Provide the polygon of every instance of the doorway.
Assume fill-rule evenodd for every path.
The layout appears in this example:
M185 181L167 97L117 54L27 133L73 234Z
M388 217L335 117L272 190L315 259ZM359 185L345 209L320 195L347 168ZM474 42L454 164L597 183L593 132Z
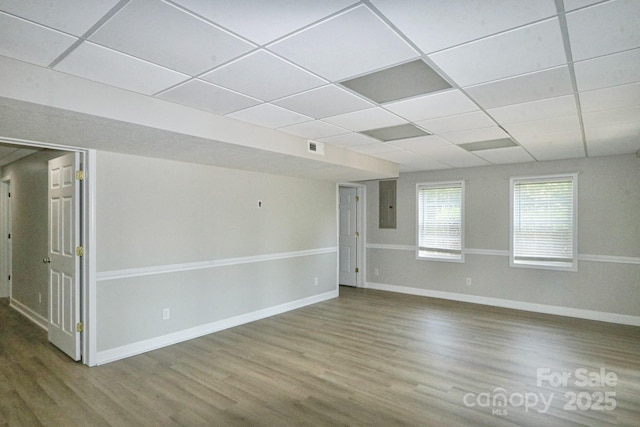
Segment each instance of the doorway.
M3 177L0 181L0 243L2 246L0 252L0 298L10 298L11 294L11 261L12 257L11 230L11 183L10 177Z
M339 251L339 285L358 287L364 286L365 268L365 235L364 231L365 197L365 187L357 184L340 184L338 194L338 200L339 222L338 227Z

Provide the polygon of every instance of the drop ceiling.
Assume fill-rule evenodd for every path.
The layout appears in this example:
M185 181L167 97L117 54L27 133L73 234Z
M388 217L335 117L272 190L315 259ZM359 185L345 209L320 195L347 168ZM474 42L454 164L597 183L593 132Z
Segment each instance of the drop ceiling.
M211 1L191 0L79 0L62 2L7 0L0 2L0 55L59 72L183 106L394 162L404 172L633 153L640 149L640 3L636 0L467 0L463 1L391 0L296 0ZM371 130L407 125L420 129L424 135L384 141Z

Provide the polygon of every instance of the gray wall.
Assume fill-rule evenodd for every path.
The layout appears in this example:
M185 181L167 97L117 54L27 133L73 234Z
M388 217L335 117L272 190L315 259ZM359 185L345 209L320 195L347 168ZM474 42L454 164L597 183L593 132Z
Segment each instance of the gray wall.
M336 183L292 178L149 158L103 152L97 154L97 351L108 350L282 304L337 290L337 253L333 252L298 256L217 267L170 272L172 266L191 266L196 263L289 253L297 255L301 252L337 247ZM158 268L159 274L137 276L131 273L143 268ZM171 319L162 321L162 308L171 308ZM263 208L258 208L258 200L263 201Z
M12 189L12 299L18 302L45 319L48 317L48 266L41 261L48 253L48 213L47 209L48 161L65 153L53 151L41 151L3 167L1 177L10 176Z
M398 228L394 230L378 229L378 182L367 182L367 244L383 247L367 249L367 282L548 305L640 316L640 264L579 260L579 272L563 272L509 267L509 257L504 255L509 249L509 177L579 172L578 231L578 254L604 256L611 262L611 257L629 257L636 263L640 255L640 160L634 155L609 157L402 174L398 182ZM467 254L464 264L416 260L415 252L405 247L416 245L416 183L465 179L465 248L482 250L483 254ZM472 286L465 285L466 278L472 278ZM487 251L500 251L489 255Z

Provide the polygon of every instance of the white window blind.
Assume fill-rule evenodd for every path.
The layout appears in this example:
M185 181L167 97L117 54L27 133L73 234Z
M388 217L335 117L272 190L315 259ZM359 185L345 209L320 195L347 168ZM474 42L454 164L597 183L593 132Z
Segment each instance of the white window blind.
M462 260L463 236L463 182L451 182L453 183L418 184L417 188L418 198L418 258L435 258L453 260Z
M576 264L576 246L575 242L576 214L575 210L576 192L575 175L534 178L512 178L512 264L546 267L565 268L573 268Z

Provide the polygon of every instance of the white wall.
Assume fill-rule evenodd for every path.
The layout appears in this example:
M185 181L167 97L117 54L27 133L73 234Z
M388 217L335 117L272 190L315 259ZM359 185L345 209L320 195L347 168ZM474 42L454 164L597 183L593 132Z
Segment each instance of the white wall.
M511 306L520 307L527 304L554 307L549 312L577 313L581 310L616 314L620 318L640 316L640 166L640 159L633 155L474 168L405 174L399 178L397 207L398 227L395 231L378 229L378 182L368 182L367 266L368 282L371 287L402 290L423 295L435 295L476 302L512 301ZM579 272L568 272L515 268L509 267L509 177L552 174L579 171L578 232ZM448 180L465 179L465 245L468 250L464 264L419 260L415 259L416 231L416 183ZM472 278L472 286L466 286L466 278Z
M337 295L336 183L300 179L105 152L97 152L97 342L99 363L142 351L215 329L228 320L254 316ZM171 319L162 320L162 308L170 308ZM260 199L264 207L257 207Z

